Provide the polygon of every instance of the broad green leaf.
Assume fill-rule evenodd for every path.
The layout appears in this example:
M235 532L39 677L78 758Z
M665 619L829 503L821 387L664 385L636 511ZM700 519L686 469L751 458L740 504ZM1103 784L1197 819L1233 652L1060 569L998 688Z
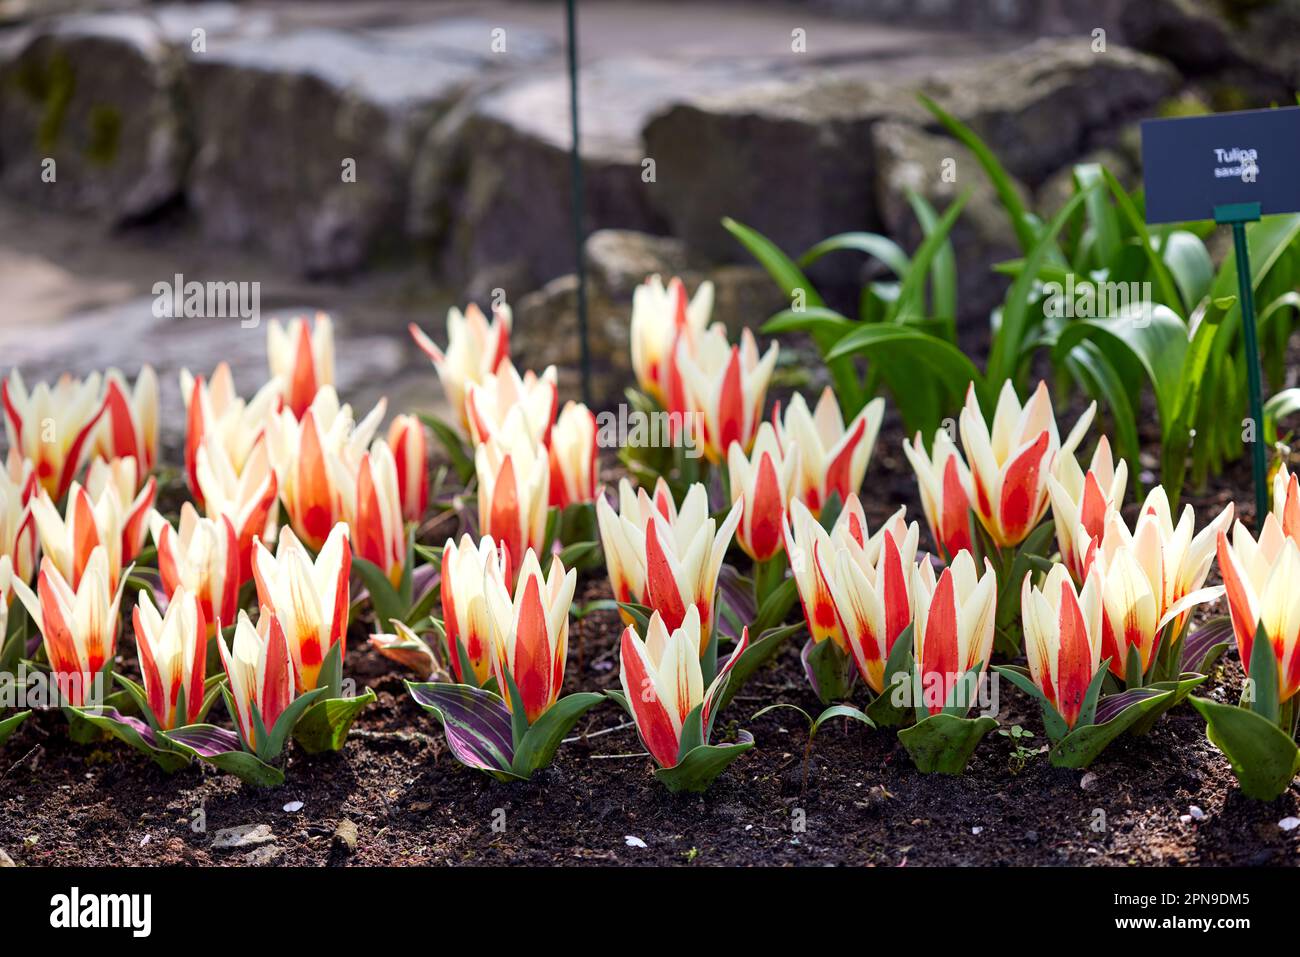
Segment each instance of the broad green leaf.
M23 711L0 720L0 745L2 745L30 715L31 711Z
M669 791L675 793L681 792L704 793L720 773L740 756L753 747L754 741L748 732L740 731L736 743L716 745L702 745L689 752L673 768L660 768L655 771L655 777L662 782Z
M555 753L564 738L581 716L593 707L605 700L605 694L589 692L579 692L560 698L531 724L517 747L511 770L521 778L526 779L552 762Z
M930 716L911 727L898 731L898 737L918 769L924 773L941 773L955 775L962 773L979 742L999 724L995 719L988 716L965 718L947 714L937 714Z
M1049 754L1050 763L1054 766L1082 769L1088 767L1110 743L1142 718L1160 710L1173 696L1173 691L1157 691L1140 698L1105 723L1097 724L1081 724L1054 745Z
M341 750L346 742L349 731L358 714L377 699L373 690L367 689L363 695L349 698L343 697L319 700L303 715L293 732L294 740L308 753Z
M799 258L798 266L805 267L811 265L829 253L839 251L853 251L860 252L879 260L898 276L903 277L909 269L910 261L905 251L893 240L878 234L867 232L848 232L835 235L817 243Z
M1274 723L1247 709L1193 697L1190 703L1207 721L1207 738L1227 757L1244 795L1269 802L1286 792L1300 768L1300 751L1293 740Z

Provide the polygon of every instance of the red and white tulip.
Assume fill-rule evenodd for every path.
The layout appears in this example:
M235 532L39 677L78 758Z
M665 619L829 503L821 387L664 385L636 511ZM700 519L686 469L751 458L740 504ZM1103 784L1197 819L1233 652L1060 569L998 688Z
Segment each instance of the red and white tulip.
M841 538L830 571L824 578L848 646L859 673L876 694L881 694L885 685L885 666L897 640L913 619L913 580L920 572L916 560L920 530L916 522L906 523L901 508L878 532L862 543L850 536ZM927 559L922 559L930 576L934 575Z
M693 351L695 340L704 333L712 313L714 290L711 282L703 282L689 300L681 278L673 277L666 288L658 275L653 275L634 290L630 328L632 366L641 389L654 398L666 409L684 411L684 389L676 359L679 343L684 343L688 353Z
M530 549L523 558L512 597L500 565L494 562L489 564L486 591L492 634L492 665L507 708L513 709L507 674L517 689L528 723L534 723L558 698L562 688L567 652L570 605L576 585L576 571L566 571L558 557L552 560L548 576L543 577L536 553Z
M403 518L410 522L421 522L428 507L430 492L427 443L424 426L416 416L404 414L395 417L391 423L387 435L387 441L397 465L397 478Z
M724 558L740 520L742 505L735 503L720 525L710 516L706 488L697 482L690 487L680 509L669 507L666 515L657 508L652 509L645 530L646 605L661 614L666 625L673 630L681 627L691 606L696 606L701 620L699 656L704 656L711 640L718 579Z
M34 468L31 463L17 455L15 450L11 450L8 467L0 470L0 555L10 557L12 572L25 581L30 581L35 570L39 544L35 520L31 513L30 503L37 493L38 485Z
M494 539L508 551L513 569L519 569L527 550L542 551L548 516L550 470L547 449L536 442L521 411L516 409L509 413L500 431L478 447L475 458L478 487L479 516L482 534Z
M0 400L3 404L9 448L32 463L40 486L57 502L64 497L91 451L93 435L106 409L101 390L101 377L96 373L80 381L65 373L52 388L44 382L39 383L29 392L16 368L0 386Z
M277 617L269 608L262 607L256 627L243 610L239 612L233 639L228 650L224 640L217 643L229 683L230 695L235 704L236 718L241 736L250 751L257 747L253 714L257 713L262 727L269 733L280 717L296 697L294 671L288 640L285 631Z
M911 442L904 441L903 450L917 477L921 502L931 535L941 557L950 562L959 552L972 548L970 521L972 479L970 472L946 429L936 429L930 453L925 452L921 433L917 433Z
M549 366L540 377L529 369L521 376L507 357L499 365L496 372L485 375L480 382L467 383L465 406L470 436L475 446L484 443L503 427L507 416L518 408L534 441L543 445L549 444L551 431L558 405L557 373L555 366Z
M1188 504L1175 527L1163 487L1156 486L1149 494L1131 533L1117 510L1109 514L1103 541L1099 544L1090 540L1082 529L1076 530L1076 558L1086 576L1099 575L1103 609L1102 656L1111 659L1111 671L1119 678L1125 678L1130 647L1136 647L1143 674L1148 670L1162 630L1171 625L1175 636L1183 630L1194 606L1220 598L1223 589L1203 587L1209 572L1219 532L1227 529L1234 515L1230 504L1197 534L1194 511Z
M282 628L290 650L297 694L316 688L322 664L334 645L339 643L341 654L345 652L350 596L350 576L352 554L347 525L340 523L333 528L315 561L290 529L282 532L274 554L258 541L254 568L259 604L273 611Z
M1049 500L1048 479L1059 453L1073 454L1090 425L1097 406L1092 403L1062 445L1046 385L1041 382L1031 399L1022 407L1009 380L1000 393L991 431L987 426L972 383L959 419L963 446L973 481L972 504L985 529L998 547L1018 546L1046 513Z
M207 517L214 520L226 518L236 531L239 557L239 581L241 585L252 577L253 544L256 539L274 540L277 524L278 479L270 463L265 436L255 444L242 469L236 469L225 447L216 436L209 436L197 451L196 470Z
M476 547L470 535L464 534L458 544L449 538L442 552L440 590L447 655L457 682L466 680L466 663L462 662L459 647L464 647L476 684L481 686L492 673L492 644L491 623L486 596L490 574L509 583L512 579L508 552L489 537L483 537Z
M241 584L238 536L230 519L225 514L214 518L203 518L188 501L181 506L178 526L172 527L157 510L151 513L149 527L156 546L159 570L166 595L173 596L181 590L194 597L199 603L202 615L212 633L233 623L238 609L238 597Z
M1231 544L1225 530L1220 530L1217 537L1218 562L1227 595L1230 615L1243 667L1249 669L1256 635L1261 627L1271 643L1276 657L1280 701L1288 701L1300 688L1300 568L1300 546L1285 528L1286 514L1282 511L1268 514L1257 542L1240 520L1233 525Z
M597 432L595 415L584 405L570 401L566 403L551 431L549 448L550 482L549 504L562 509L572 504L592 502L596 496L597 472Z
M1104 539L1108 515L1122 504L1127 481L1127 462L1122 460L1115 466L1108 439L1103 435L1099 440L1087 472L1083 472L1073 454L1061 454L1048 480L1049 492L1060 553L1067 568L1076 581L1082 581L1083 570L1079 565L1075 531L1080 528L1099 545Z
M742 509L736 537L743 550L756 562L768 561L783 550L782 531L786 510L799 485L801 446L778 442L777 433L770 423L765 422L760 425L752 452L747 458L739 443L731 444L728 455L729 484L733 502L740 502Z
M147 590L141 589L133 614L134 632L147 703L161 729L168 730L197 722L203 709L207 650L208 623L195 596L181 588L172 595L164 614L160 614ZM179 710L181 691L186 695L184 713Z
M355 423L351 405L340 404L334 388L327 386L320 390L300 417L287 407L269 420L266 437L268 454L277 476L280 499L299 538L314 550L319 550L336 523L346 519L345 503L349 488L355 488L357 469L385 413L387 403L382 399L360 423Z
M1272 512L1277 516L1284 534L1300 545L1300 482L1295 474L1291 473L1283 463L1274 475L1272 486Z
M685 343L678 343L677 362L685 387L687 409L698 417L696 425L705 456L713 463L722 463L732 442L738 442L747 454L752 447L760 421L767 389L776 364L779 348L775 341L761 357L754 336L748 328L743 329L739 346L730 344L721 325L716 323L696 340L694 350L687 351Z
M643 604L645 595L645 533L651 514L656 510L667 518L677 513L666 481L661 476L657 481L653 499L642 489L635 489L626 477L619 482L619 509L617 514L604 495L597 498L596 505L597 520L611 587L616 600L624 603ZM619 610L625 624L631 624L634 619L626 612Z
M110 462L97 458L92 463L87 476L85 488L92 500L98 502L107 494L116 497L122 529L121 553L123 562L131 562L143 547L147 531L148 516L154 504L157 481L152 475L140 486L136 459L132 457L114 459Z
M932 715L942 711L954 688L969 673L978 667L981 676L987 668L994 643L997 596L997 582L993 566L986 557L983 575L979 574L971 552L963 551L945 568L931 589L930 576L918 575L914 580L915 623L914 638L914 659L918 664L925 707Z
M1064 564L1053 564L1041 587L1031 586L1032 573L1027 573L1022 583L1021 600L1026 652L1031 679L1071 729L1077 723L1090 685L1100 665L1102 649L1102 598L1098 578L1088 578L1080 592L1076 590L1071 574Z
M503 361L509 358L512 315L509 305L503 304L493 310L493 320L489 322L476 304L470 304L463 314L456 307L449 310L447 320L448 346L445 352L413 323L408 326L408 330L417 344L433 363L441 381L447 400L465 428L469 429L466 407L467 390L470 384L482 382L486 376L496 372Z
M42 490L30 503L45 561L52 563L66 581L75 589L79 587L83 575L93 553L103 547L110 588L116 588L123 568L123 533L121 505L113 489L94 500L82 485L74 483L69 492L65 514L61 515L48 494Z
M289 322L287 328L274 318L269 322L267 333L267 350L270 374L279 384L286 403L295 416L301 417L312 403L320 389L333 385L335 378L335 357L332 319L324 313L317 313L311 329L305 318L295 318Z
M818 515L831 496L836 495L841 503L860 491L883 417L885 403L882 397L868 403L846 427L833 391L828 385L821 395L814 410L810 411L802 395L795 393L782 417L774 410L773 421L777 427L781 446L786 449L797 447L801 464L797 494L814 515Z
M719 694L725 686L730 669L740 658L748 645L748 629L744 630L740 641L713 682L705 690L699 656L696 651L700 644L701 617L693 605L680 626L670 632L658 611L650 617L644 642L631 624L623 631L620 650L620 681L640 737L656 763L665 768L677 766L683 729L687 719L696 708L702 706L702 726L707 730Z
M849 648L844 624L837 609L830 584L836 573L836 554L853 543L866 550L871 539L860 501L856 495L851 495L828 534L804 503L796 498L792 500L782 529L786 551L799 595L810 637L816 645L830 639L843 653L848 654ZM868 551L873 560L879 546L873 544Z
M63 703L75 707L100 703L94 699L102 689L97 684L100 672L115 654L119 620L119 609L125 580L114 589L110 584L109 561L106 549L100 545L89 555L77 586L72 585L49 557L43 558L35 592L19 579L12 579L11 585L43 637L45 651Z
M104 412L94 437L93 454L106 460L132 457L138 463L139 479L143 479L156 466L159 426L159 383L153 368L146 364L142 368L132 389L118 370L110 369L105 378Z
M185 466L191 491L200 507L204 505L202 490L198 478L198 451L210 436L216 436L236 474L240 473L264 434L267 421L283 404L283 383L273 378L246 402L235 391L232 373L228 364L223 362L218 364L209 380L193 376L186 368L180 372L180 387L186 410Z
M397 464L387 443L382 439L376 441L368 452L364 453L356 471L355 486L344 487L344 516L351 529L353 547L357 556L375 565L386 574L392 584L396 587L402 578L407 556L407 543L403 518Z

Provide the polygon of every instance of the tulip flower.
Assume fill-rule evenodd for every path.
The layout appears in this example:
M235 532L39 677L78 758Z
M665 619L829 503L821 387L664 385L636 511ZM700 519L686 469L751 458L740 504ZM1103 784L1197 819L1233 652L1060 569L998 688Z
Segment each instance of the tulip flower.
M267 332L267 351L271 377L279 382L288 407L295 417L302 417L321 389L334 384L334 345L332 321L327 314L317 312L313 327L309 330L305 318L294 318L286 329L276 318L270 321Z
M35 570L38 547L38 535L30 505L38 487L35 471L31 463L17 455L15 450L11 450L8 467L0 470L0 555L10 557L13 573L25 581L30 581Z
M258 716L261 726L269 733L295 698L293 665L285 632L276 615L269 608L262 608L256 628L243 610L239 612L235 633L229 651L225 641L217 641L218 647L229 682L230 696L235 705L235 716L242 739L250 751L256 749L254 713Z
M1226 590L1230 615L1242 664L1249 670L1255 637L1261 626L1271 643L1278 663L1279 701L1285 702L1300 690L1300 587L1300 546L1284 527L1283 512L1269 513L1257 542L1239 520L1233 525L1231 545L1225 530L1219 530L1217 537L1218 564Z
M356 553L361 558L377 566L395 587L401 582L407 555L407 546L396 462L386 442L380 439L363 456L356 473L355 489L350 485L344 488L344 516L350 527Z
M478 501L481 532L499 542L509 552L511 569L519 569L526 550L542 551L548 516L549 488L549 463L546 449L536 443L529 430L522 411L515 408L508 415L501 429L477 449L475 458L478 487Z
M512 598L500 565L494 561L488 564L486 595L492 638L492 664L507 710L513 709L512 694L508 691L511 681L517 690L529 724L535 722L558 698L562 687L567 651L570 606L576 583L576 571L566 571L558 557L552 560L549 575L544 578L535 552L529 548L523 559Z
M1272 488L1273 498L1272 512L1278 516L1283 533L1300 545L1300 483L1295 475L1290 472L1283 463L1274 475Z
M701 617L694 605L688 611L681 626L670 633L658 611L650 617L644 642L630 624L622 634L620 651L620 681L640 737L656 763L667 769L678 764L683 729L687 719L696 708L702 706L701 723L707 733L718 695L723 691L731 668L741 657L748 645L748 629L744 630L740 641L726 663L706 690L697 649L701 640Z
M972 382L959 421L963 446L973 479L972 503L981 522L999 548L1019 545L1045 514L1049 502L1048 479L1059 452L1072 455L1095 416L1096 402L1091 404L1062 445L1045 383L1041 382L1032 398L1022 407L1009 380L1003 386L993 420L992 432L987 428Z
M333 387L325 386L299 418L288 407L268 421L266 437L268 454L277 476L280 498L289 516L291 526L304 543L318 551L335 524L347 516L344 509L346 488L354 484L356 471L385 413L386 401L382 399L361 422L355 425L351 405L340 403Z
M104 549L110 589L116 588L121 575L123 554L122 511L115 490L110 490L94 501L85 488L74 482L69 492L65 515L61 515L44 489L30 503L45 560L51 563L74 590L79 588L84 572L93 553L100 548Z
M916 576L913 599L915 604L914 659L918 664L925 704L931 716L942 711L954 688L969 673L978 667L981 675L987 667L994 642L997 595L996 573L986 557L984 575L979 575L971 552L963 551L943 571L932 589L924 575Z
M447 655L457 682L465 682L467 664L477 684L481 686L491 674L492 643L491 624L486 596L489 574L495 574L503 582L512 581L508 552L489 537L483 538L476 547L471 537L465 533L458 544L449 538L444 545L441 562L440 588ZM460 647L469 658L468 664L461 660Z
M802 501L793 499L783 525L783 538L811 639L815 645L830 639L842 652L849 652L844 626L836 607L829 584L835 573L835 556L839 547L845 547L849 537L848 524L857 516L849 507L842 511L831 533L826 532ZM859 544L865 544L864 521L857 532ZM851 500L857 504L856 496Z
M646 605L661 613L665 624L674 631L681 627L691 606L696 606L701 620L699 656L703 657L708 649L712 634L717 584L722 564L741 517L742 505L736 502L720 525L709 515L708 498L704 485L697 483L690 487L680 509L668 508L667 514L652 508L645 530Z
M351 548L347 524L338 523L331 531L315 561L290 529L282 531L274 555L259 541L256 545L254 569L259 605L272 611L283 631L291 655L295 685L298 695L316 688L322 664L334 645L340 644L340 654L345 653L350 595Z
M877 695L885 688L885 666L899 636L913 620L913 580L918 573L916 562L919 534L918 523L906 524L901 508L877 533L862 543L851 537L842 537L831 566L832 573L825 576L824 581L858 672ZM934 574L926 558L923 563L930 576Z
M596 496L597 466L597 433L595 416L585 405L569 401L564 407L551 432L549 450L550 473L549 488L549 504L563 509L572 504L592 502Z
M449 404L459 417L464 428L468 431L469 425L466 409L467 388L470 384L482 382L486 376L496 372L501 363L509 358L512 314L509 306L504 304L494 309L492 322L488 321L477 305L471 303L463 314L456 308L450 309L447 318L448 346L445 353L412 322L407 328L417 344L433 362Z
M155 498L157 481L151 475L142 487L138 486L137 460L133 457L115 459L110 462L97 458L92 463L87 477L85 489L92 500L98 502L106 493L116 498L122 529L121 554L123 563L132 561L143 547L147 531L147 520Z
M508 414L518 408L526 423L529 433L536 444L548 445L558 403L557 373L554 365L547 367L540 378L530 370L521 377L508 357L499 364L496 372L484 375L481 381L467 383L465 407L470 437L476 447L500 431Z
M106 407L101 395L101 378L94 373L82 381L64 374L52 388L42 381L29 393L19 372L15 369L0 386L0 400L3 404L9 449L18 449L22 457L33 463L38 482L54 500L62 500L90 451L90 441Z
M274 511L278 496L278 480L270 464L265 438L258 440L241 471L235 468L224 445L214 436L209 436L197 453L196 470L207 517L211 519L227 518L236 531L239 555L239 581L241 585L252 577L253 542L258 538L269 541L274 538L277 517Z
M627 478L621 479L619 485L619 510L617 515L603 494L596 501L597 521L612 590L617 602L643 604L645 592L645 531L651 515L656 509L667 518L677 513L666 481L661 476L657 482L653 499L642 489L635 490ZM627 612L619 610L625 624L632 624L634 619Z
M1076 591L1071 575L1065 565L1057 563L1050 569L1040 589L1031 585L1033 573L1027 573L1022 583L1021 604L1025 637L1025 650L1032 682L1064 720L1067 727L1073 729L1080 716L1089 687L1100 665L1102 645L1102 602L1098 579L1088 578L1081 591Z
M801 457L799 446L785 445L785 455L772 424L765 422L760 425L751 456L747 458L739 443L731 443L728 456L729 480L732 500L742 504L741 518L737 530L737 539L743 550L756 562L769 561L783 549L782 530L786 509L797 488Z
M1136 647L1143 674L1149 669L1162 630L1171 625L1174 636L1180 635L1194 606L1219 598L1222 588L1203 588L1213 559L1218 533L1229 528L1234 513L1231 503L1199 533L1194 533L1195 515L1191 505L1186 506L1175 528L1164 489L1157 485L1149 494L1131 534L1117 510L1109 513L1102 543L1093 542L1082 528L1076 531L1076 560L1086 575L1098 574L1103 608L1102 655L1111 659L1111 671L1120 679L1126 678L1129 650Z
M693 353L686 350L684 343L678 343L677 360L684 384L688 410L697 415L704 454L713 463L721 463L732 442L739 443L747 454L753 444L762 413L766 391L776 364L779 347L774 341L761 359L753 333L747 328L743 330L739 346L729 344L721 324L715 324L697 340Z
M794 394L782 420L778 409L772 414L783 448L797 447L801 463L797 494L815 516L820 515L822 508L832 495L837 495L841 503L860 490L882 420L885 406L883 398L874 399L864 407L846 428L833 390L828 386L823 393L811 413L802 395Z
M157 549L158 566L165 592L170 597L183 590L198 601L203 618L212 634L235 621L240 585L238 537L233 524L227 516L221 515L214 519L201 517L188 501L181 506L178 526L174 528L156 510L149 516L149 527Z
M228 364L220 362L208 382L201 376L195 377L186 368L180 372L180 387L187 414L185 456L186 472L191 491L200 508L204 505L197 469L198 450L210 436L217 436L236 474L240 473L264 433L269 417L278 412L283 403L283 384L276 378L264 385L247 403L235 393L232 373Z
M397 464L397 479L403 519L410 522L421 522L427 509L430 495L428 457L425 430L419 419L411 415L402 414L394 417L387 434L387 441Z
M1108 439L1103 435L1099 441L1086 474L1080 468L1073 454L1061 454L1048 480L1049 493L1061 557L1075 581L1082 581L1083 571L1077 559L1078 549L1074 537L1075 529L1082 528L1093 541L1099 544L1104 540L1108 514L1122 504L1127 481L1127 462L1121 460L1117 468L1113 461Z
M927 455L919 431L910 444L904 440L903 450L917 476L922 506L932 538L941 556L949 562L961 551L971 549L970 511L971 477L970 472L946 429L940 428L935 433L931 453Z
M147 703L161 729L168 730L197 722L203 709L207 646L208 624L195 596L180 587L171 597L164 614L160 614L146 589L141 589L133 615L134 632ZM185 696L185 707L182 713L178 707L182 690Z
M110 369L105 378L104 415L100 421L94 439L93 454L108 461L120 458L134 458L137 463L140 480L152 470L156 464L159 426L159 384L153 368L147 364L142 367L132 390L118 369Z
M45 651L63 703L75 707L100 703L95 700L100 672L115 655L120 603L124 586L120 584L114 589L110 584L108 552L102 544L89 555L78 585L71 585L48 556L42 560L35 593L21 579L13 578L11 585L43 637Z
M673 277L666 288L658 275L653 275L634 290L630 328L632 366L642 390L657 400L665 409L683 411L684 388L676 360L678 344L685 341L688 353L693 351L693 341L703 334L711 315L714 298L713 284L708 281L701 283L694 296L688 301L685 286L680 278Z

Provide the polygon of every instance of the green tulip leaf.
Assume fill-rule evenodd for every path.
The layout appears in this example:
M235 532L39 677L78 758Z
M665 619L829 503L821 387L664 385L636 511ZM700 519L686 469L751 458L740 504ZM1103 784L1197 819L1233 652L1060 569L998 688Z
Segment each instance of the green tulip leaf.
M605 694L590 692L579 692L559 699L530 725L517 746L511 770L519 778L527 780L538 770L546 767L553 761L555 753L564 738L581 716L593 707L605 700Z
M30 715L32 711L28 710L10 716L0 721L0 745L2 745Z
M1255 799L1270 801L1286 792L1300 768L1300 751L1294 741L1274 723L1254 711L1193 696L1190 703L1207 721L1207 737L1227 758L1244 794Z
M343 748L351 727L357 716L363 709L376 700L374 691L368 688L362 696L319 699L302 716L293 731L293 739L308 753L318 753L324 751L338 751Z
M1108 745L1142 718L1153 713L1159 714L1173 697L1173 690L1157 691L1140 698L1105 723L1080 725L1056 742L1048 755L1052 766L1082 769L1088 767Z
M932 715L913 726L899 731L898 736L919 770L926 773L962 774L978 743L999 724L992 716L966 718L941 713Z
M742 730L734 744L700 745L686 753L676 765L670 768L660 768L655 771L655 776L672 793L686 792L695 793L704 793L714 780L734 761L754 745L753 736Z

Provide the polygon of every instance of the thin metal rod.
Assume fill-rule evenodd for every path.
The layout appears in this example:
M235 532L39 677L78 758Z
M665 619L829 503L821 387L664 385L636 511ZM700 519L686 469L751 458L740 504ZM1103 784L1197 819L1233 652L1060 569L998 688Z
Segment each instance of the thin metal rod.
M1253 421L1252 463L1256 502L1256 528L1261 529L1269 509L1266 476L1266 463L1263 436L1262 392L1261 371L1253 294L1253 284L1244 222L1235 222L1231 224L1233 236L1245 351L1250 416Z
M588 335L587 278L583 249L585 216L583 176L580 149L577 33L576 24L576 0L566 0L567 25L567 48L570 94L571 130L571 178L573 234L576 273L578 281L577 300L577 313L580 348L581 380L583 400L588 406L592 405L590 358Z

